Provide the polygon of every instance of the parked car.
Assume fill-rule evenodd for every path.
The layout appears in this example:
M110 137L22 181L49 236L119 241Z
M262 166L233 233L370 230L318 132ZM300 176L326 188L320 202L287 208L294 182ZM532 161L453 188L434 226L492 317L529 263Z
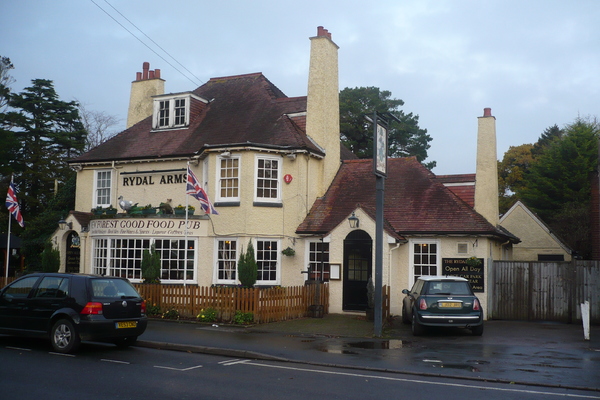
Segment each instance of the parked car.
M483 321L483 312L480 302L473 292L469 283L465 278L449 276L421 276L416 281L411 290L405 289L401 292L407 296L403 299L402 314L403 323L412 324L412 334L418 336L424 333L425 327L443 326L469 328L475 336L481 336L484 328Z
M82 340L99 341L108 341L122 347L132 345L145 330L147 325L146 308L145 302L128 280L122 278L80 274L44 273L33 273L20 278L0 290L0 333L23 336L49 337L55 352L70 353L76 351Z

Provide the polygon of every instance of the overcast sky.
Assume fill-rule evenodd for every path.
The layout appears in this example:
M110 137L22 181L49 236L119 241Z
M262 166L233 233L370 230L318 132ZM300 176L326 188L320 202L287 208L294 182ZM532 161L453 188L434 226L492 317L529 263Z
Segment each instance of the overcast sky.
M392 97L404 100L403 110L419 115L420 124L433 138L427 161L437 160L436 174L475 173L477 119L488 106L496 118L499 160L509 147L535 142L548 126L569 124L579 116L599 116L600 93L600 0L551 1L389 0L382 1L272 0L235 1L79 0L2 0L0 19L0 55L9 57L15 66L13 91L20 92L36 78L51 79L61 100L78 100L91 110L104 112L120 119L119 131L125 128L130 85L146 60L152 69L160 69L167 93L193 90L213 77L261 72L288 96L306 96L311 35L315 37L318 25L328 29L339 48L339 87L375 86L392 92Z

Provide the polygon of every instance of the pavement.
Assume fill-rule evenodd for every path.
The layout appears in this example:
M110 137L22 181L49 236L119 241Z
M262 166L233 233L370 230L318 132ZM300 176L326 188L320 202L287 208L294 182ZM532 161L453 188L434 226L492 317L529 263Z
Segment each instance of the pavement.
M187 321L150 320L146 332L138 339L137 346L218 355L240 359L254 359L309 364L317 366L345 368L433 377L445 377L481 381L573 389L600 392L600 326L591 326L590 340L584 340L583 327L579 324L569 324L514 321L486 321L484 334L480 337L472 336L468 330L444 328L429 331L423 336L413 338L409 326L402 324L399 318L392 318L385 327L381 338L373 337L373 324L362 316L330 313L322 318L308 318L249 326L198 323Z

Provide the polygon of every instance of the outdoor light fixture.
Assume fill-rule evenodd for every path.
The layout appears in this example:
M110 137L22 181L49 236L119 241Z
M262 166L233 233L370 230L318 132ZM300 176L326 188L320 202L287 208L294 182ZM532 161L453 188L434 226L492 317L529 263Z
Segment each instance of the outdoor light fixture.
M351 229L354 229L359 227L359 218L355 215L354 211L351 216L348 219Z
M231 152L227 151L226 151L222 153L221 152L221 157L226 158L230 158L231 156Z
M63 219L62 219L58 221L59 228L62 230L66 230L68 226L69 231L70 230L72 230L72 222L67 222Z

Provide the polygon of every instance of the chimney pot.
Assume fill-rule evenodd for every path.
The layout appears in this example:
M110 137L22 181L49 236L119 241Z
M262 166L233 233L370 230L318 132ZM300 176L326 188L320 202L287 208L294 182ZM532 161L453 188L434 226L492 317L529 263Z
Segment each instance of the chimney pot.
M141 72L137 72L136 75L136 81L141 81L142 77L142 73Z
M149 72L149 62L144 62L143 65L143 75L142 79L145 80L149 79L148 78Z
M160 69L155 69L154 72L155 78L160 79Z
M155 77L155 72L154 70L150 70L149 73L149 79L154 79Z
M484 108L484 115L482 116L486 117L490 117L492 116L491 109L492 108Z

